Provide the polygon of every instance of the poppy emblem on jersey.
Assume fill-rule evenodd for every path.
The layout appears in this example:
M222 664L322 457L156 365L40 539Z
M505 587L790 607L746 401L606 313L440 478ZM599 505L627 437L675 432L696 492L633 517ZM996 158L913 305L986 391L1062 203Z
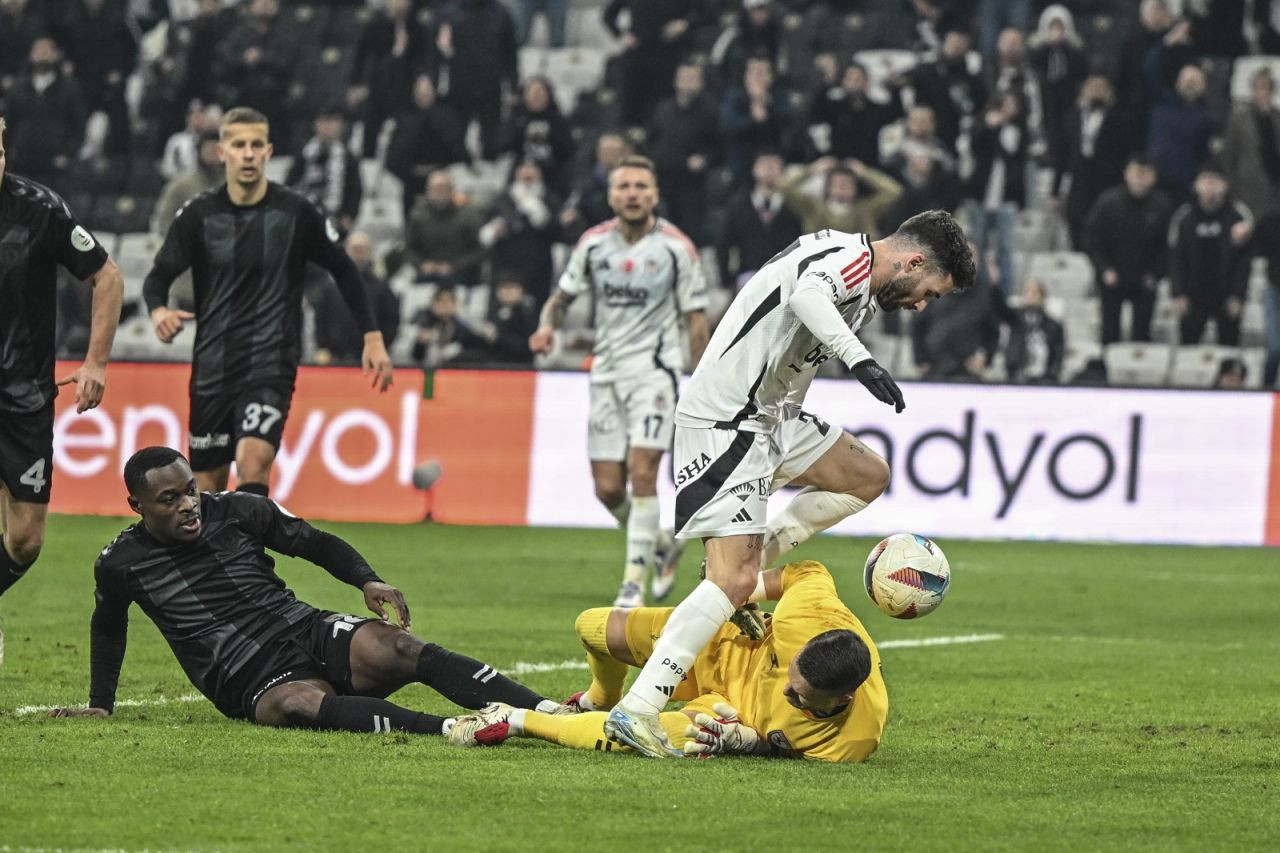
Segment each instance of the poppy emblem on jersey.
M623 265L623 269L625 273L629 274L633 271L634 267L634 261L628 258L624 261Z
M869 254L864 254L858 259L841 270L841 276L845 284L845 290L851 289L859 284L869 276L871 261Z
M95 244L94 239L84 227L77 225L71 233L70 239L73 247L77 250L83 252L87 252L94 248Z

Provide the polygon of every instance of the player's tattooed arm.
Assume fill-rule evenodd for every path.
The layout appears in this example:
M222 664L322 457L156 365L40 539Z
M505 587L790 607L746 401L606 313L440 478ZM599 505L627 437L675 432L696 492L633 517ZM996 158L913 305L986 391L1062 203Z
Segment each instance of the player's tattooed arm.
M562 327L570 304L575 300L575 295L568 292L561 288L556 288L544 306L541 315L540 325L530 338L529 345L533 353L547 353L551 351L554 345L554 333L556 329Z

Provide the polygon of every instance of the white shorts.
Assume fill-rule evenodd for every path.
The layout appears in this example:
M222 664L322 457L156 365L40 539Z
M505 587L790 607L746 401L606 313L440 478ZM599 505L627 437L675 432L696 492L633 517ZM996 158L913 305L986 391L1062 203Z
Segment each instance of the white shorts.
M767 508L769 495L805 472L838 441L843 431L808 413L799 410L770 433L755 433L728 429L676 427L673 464L677 487L676 510L676 537L684 539L763 533L767 530Z
M631 447L669 451L672 445L674 430L673 416L676 403L676 383L673 373L656 369L633 378L609 383L591 383L590 416L588 427L588 457L594 461L625 461Z

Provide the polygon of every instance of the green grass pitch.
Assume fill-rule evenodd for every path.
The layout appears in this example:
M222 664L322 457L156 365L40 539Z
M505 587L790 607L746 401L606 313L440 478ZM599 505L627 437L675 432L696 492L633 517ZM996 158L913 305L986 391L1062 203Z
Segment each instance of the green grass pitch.
M828 564L849 604L881 643L892 708L880 751L865 765L841 766L749 759L678 762L565 750L525 739L489 750L458 750L439 739L275 730L226 721L205 701L172 701L194 693L150 622L134 607L119 699L139 701L106 720L53 720L31 707L86 701L92 559L124 519L51 517L45 552L30 576L0 600L7 643L0 679L0 849L249 850L284 849L583 850L1229 850L1280 849L1280 554L1267 550L944 542L955 578L946 603L927 619L900 623L877 612L860 587L859 568L870 541L820 537L797 553ZM322 525L348 538L410 600L416 633L505 669L525 663L523 680L547 696L561 698L587 684L571 623L579 610L611 601L619 572L622 538L614 532L416 526ZM280 572L305 601L359 613L360 596L311 565L280 559ZM451 708L424 687L398 693L398 702L439 714ZM912 647L887 642L966 635L1000 635L982 642ZM685 555L679 595L691 589L701 548Z

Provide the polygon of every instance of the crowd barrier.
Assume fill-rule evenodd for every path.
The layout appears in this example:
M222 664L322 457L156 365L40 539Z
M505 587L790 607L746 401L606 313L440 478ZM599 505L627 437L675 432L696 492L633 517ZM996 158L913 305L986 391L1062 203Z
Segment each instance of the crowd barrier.
M806 410L855 434L889 461L894 472L890 489L871 508L839 525L835 532L868 536L903 530L945 537L1252 545L1280 545L1280 395L1268 393L991 386L909 383L903 386L908 408L899 416L873 399L855 382L816 380L808 394ZM594 499L585 447L589 389L586 374L567 373L398 370L392 391L377 395L355 369L303 367L272 480L272 496L300 516L334 520L413 522L428 516L445 523L609 527L615 522ZM55 478L52 509L63 513L127 513L120 476L124 461L136 448L157 442L185 448L187 365L114 364L109 370L107 395L102 407L77 416L71 394L59 395L55 425ZM429 460L439 461L443 475L427 493L413 487L412 469ZM659 483L666 523L670 525L675 495L667 460ZM775 507L788 500L785 490L773 497ZM59 376L75 365L58 364Z

